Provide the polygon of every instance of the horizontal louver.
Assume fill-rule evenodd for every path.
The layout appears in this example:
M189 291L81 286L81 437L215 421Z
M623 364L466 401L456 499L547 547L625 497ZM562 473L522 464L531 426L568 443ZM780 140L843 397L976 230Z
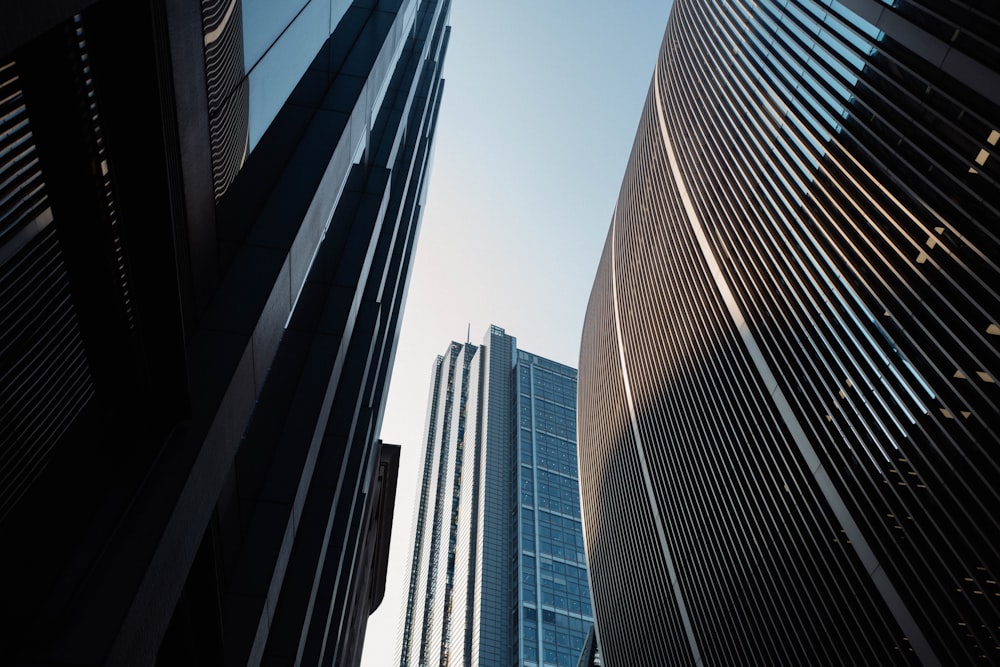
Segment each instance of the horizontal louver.
M32 137L22 92L19 86L15 63L9 61L0 63L0 248L23 232L24 228L41 215L47 207L42 174Z
M70 294L67 273L62 259L25 108L13 61L0 64L3 118L0 122L0 325L0 521L45 467L49 452L94 392Z
M114 270L117 280L121 304L130 328L136 329L136 317L130 283L126 249L118 214L118 208L100 114L98 109L96 89L90 62L87 43L81 16L77 15L73 18L75 55L80 74L81 95L86 104L90 129L90 138L95 161L99 167L98 183L101 193L104 217L111 230L111 241L114 260Z
M244 81L241 3L237 0L204 0L202 3L211 148L213 167L213 182L216 202L224 194L246 159L249 148L249 91Z
M45 466L50 450L86 403L93 391L84 351L69 292L67 278L53 228L51 224L13 259L0 267L0 520Z

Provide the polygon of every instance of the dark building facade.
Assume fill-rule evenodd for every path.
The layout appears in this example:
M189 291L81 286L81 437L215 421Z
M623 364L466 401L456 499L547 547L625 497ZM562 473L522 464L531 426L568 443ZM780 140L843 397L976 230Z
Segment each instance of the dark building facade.
M859 0L770 2L675 1L588 306L581 345L578 403L580 474L588 561L601 659L604 665L966 665L1000 663L1000 274L999 270L1000 18L996 4Z
M454 342L434 361L414 521L406 602L402 611L397 662L400 667L520 665L526 667L575 667L592 621L587 583L577 477L575 426L576 370L517 348L517 340L498 327L491 326L479 346Z
M592 625L589 630L583 647L581 651L577 667L601 667L600 654L598 648L595 628Z
M357 664L368 614L382 599L399 449L377 440L425 193L448 37L449 0L152 0L42 0L0 3L0 545L0 664L135 665Z
M359 665L361 660L368 617L381 603L385 593L390 541L400 457L400 446L380 443L379 468L367 492L370 498L366 505L367 517L362 520L363 532L359 544L358 564L351 575L355 580L351 587L353 598L346 603L346 617L342 627L341 651L332 662L336 665Z

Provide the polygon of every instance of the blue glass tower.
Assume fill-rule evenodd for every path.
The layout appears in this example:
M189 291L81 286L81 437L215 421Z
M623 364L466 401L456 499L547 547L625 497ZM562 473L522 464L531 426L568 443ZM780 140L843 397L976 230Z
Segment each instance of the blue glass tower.
M516 468L518 495L517 501L518 531L517 563L519 575L519 664L528 665L564 666L575 665L592 621L580 512L576 449L576 370L526 352L518 351L516 367L519 464Z
M524 665L528 667L575 666L592 620L580 515L576 454L576 370L516 348L516 339L495 326L488 331L481 346L455 343L434 364L419 492L415 512L410 579L400 632L400 665Z

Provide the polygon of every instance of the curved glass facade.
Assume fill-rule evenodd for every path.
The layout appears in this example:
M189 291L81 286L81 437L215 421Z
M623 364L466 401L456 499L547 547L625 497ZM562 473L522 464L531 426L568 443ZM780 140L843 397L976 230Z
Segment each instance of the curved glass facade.
M345 34L340 36L337 50L346 51L354 36L347 34L364 22L356 17L343 20L351 6L349 0L294 0L283 2L268 0L201 0L202 11L215 195L220 198L289 98L297 84L310 67L321 71L321 64L313 62L326 43L339 29ZM328 64L341 66L340 73L355 80L340 86L344 90L364 85L369 68L356 63L342 67L334 55L327 54ZM391 69L402 47L401 37L406 31L396 27L386 39L380 70ZM400 3L387 6L375 5L372 18L387 24ZM412 23L417 3L411 2L400 11L405 23ZM345 111L336 104L345 100L346 94L339 90L341 99L328 101L328 108Z
M578 405L582 506L598 637L604 664L965 664L1000 660L1000 522L997 375L1000 371L997 146L1000 135L999 23L995 8L866 0L720 3L677 0L671 16L588 307L581 346Z

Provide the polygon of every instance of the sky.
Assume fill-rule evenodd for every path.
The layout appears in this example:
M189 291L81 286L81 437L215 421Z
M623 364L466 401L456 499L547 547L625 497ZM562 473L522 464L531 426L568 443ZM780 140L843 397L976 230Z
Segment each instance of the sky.
M402 445L385 598L368 623L361 667L389 667L396 663L395 648L404 595L423 431L433 362L453 340L480 343L491 323L517 338L518 347L576 368L584 313L667 20L671 0L455 0L450 17L452 32L443 70L445 87L438 121L427 195L381 431L383 441Z

